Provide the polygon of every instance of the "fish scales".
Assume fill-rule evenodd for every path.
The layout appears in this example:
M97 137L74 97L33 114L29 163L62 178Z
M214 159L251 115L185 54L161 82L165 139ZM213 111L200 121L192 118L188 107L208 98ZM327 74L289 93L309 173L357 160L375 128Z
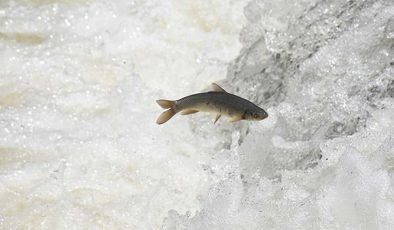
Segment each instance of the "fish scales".
M207 112L211 111L220 112L236 112L244 112L245 110L252 109L256 105L242 98L232 94L224 92L209 92L205 93L194 94L183 98L176 101L176 110L181 111L185 109L194 108L198 110Z

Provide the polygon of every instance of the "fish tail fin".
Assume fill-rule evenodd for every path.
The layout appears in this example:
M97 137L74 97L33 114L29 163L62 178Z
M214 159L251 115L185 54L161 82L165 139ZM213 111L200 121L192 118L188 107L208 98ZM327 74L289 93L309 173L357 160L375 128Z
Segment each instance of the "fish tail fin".
M162 124L166 122L170 119L176 114L175 110L171 109L167 110L161 114L158 118L156 122L158 124Z
M156 101L163 109L169 109L165 111L158 117L158 118L156 122L158 124L162 124L166 122L170 119L177 113L176 110L176 106L175 101L161 99Z
M175 101L160 99L161 100L156 100L156 101L163 109L167 109L175 107Z

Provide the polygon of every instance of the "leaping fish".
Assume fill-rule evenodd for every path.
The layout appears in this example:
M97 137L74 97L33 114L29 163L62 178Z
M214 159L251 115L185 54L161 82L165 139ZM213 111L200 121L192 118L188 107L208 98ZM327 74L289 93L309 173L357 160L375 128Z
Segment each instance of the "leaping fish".
M159 116L156 122L158 124L162 124L166 122L180 111L182 115L187 115L199 112L203 112L216 113L216 117L213 123L216 123L222 115L230 117L229 122L235 122L241 120L252 120L257 121L262 120L268 117L268 115L266 111L249 101L245 99L229 93L225 91L222 87L214 83L212 83L213 90L209 92L195 94L187 96L178 100L166 100L162 99L155 101L164 109L168 109Z

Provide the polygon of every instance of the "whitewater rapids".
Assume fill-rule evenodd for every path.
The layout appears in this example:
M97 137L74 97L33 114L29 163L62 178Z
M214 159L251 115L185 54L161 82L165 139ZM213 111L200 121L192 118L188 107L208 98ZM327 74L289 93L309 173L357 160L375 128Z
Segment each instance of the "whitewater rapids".
M0 229L394 229L394 2L390 0L322 1L313 0L197 1L120 0L116 1L52 0L0 1ZM243 122L229 124L222 120L214 125L213 118L205 114L176 117L160 127L154 122L162 110L154 101L160 98L176 99L206 89L212 82L218 82L228 91L257 103L269 113L269 118L260 122Z

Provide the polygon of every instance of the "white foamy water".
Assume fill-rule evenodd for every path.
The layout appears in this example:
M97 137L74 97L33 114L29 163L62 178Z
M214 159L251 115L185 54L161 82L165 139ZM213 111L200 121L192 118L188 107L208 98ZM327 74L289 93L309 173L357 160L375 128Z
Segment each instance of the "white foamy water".
M368 1L180 1L60 1L0 1L0 229L394 229L394 3L388 0ZM213 118L205 113L185 117L177 116L159 127L155 121L161 110L154 100L160 98L174 99L202 90L217 80L229 91L247 98L265 108L270 116L265 121L228 124L224 119L214 126Z

